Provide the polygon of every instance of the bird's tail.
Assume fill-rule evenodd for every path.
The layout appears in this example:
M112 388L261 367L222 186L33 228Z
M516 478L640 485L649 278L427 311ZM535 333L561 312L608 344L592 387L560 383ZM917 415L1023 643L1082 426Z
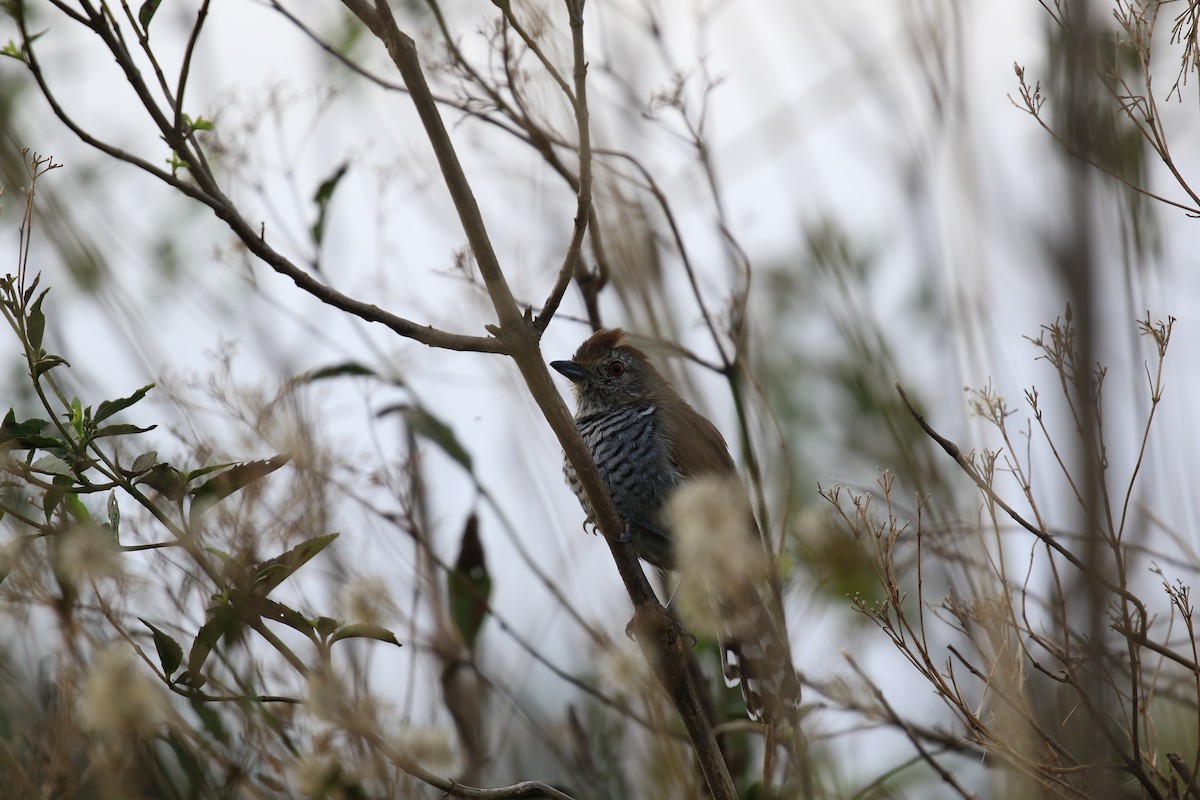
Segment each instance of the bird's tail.
M685 621L701 630L716 634L722 649L725 680L731 685L740 684L750 717L775 723L795 719L800 697L800 681L793 666L781 607L771 599L779 597L772 563L760 536L746 494L736 476L695 478L682 485L671 497L667 514L674 535L679 575L679 607Z
M719 630L725 680L728 686L740 686L749 716L753 719L775 724L788 723L795 727L801 696L801 683L792 662L786 631L778 621L768 602L755 587L745 586L735 599L716 598L718 615L721 620Z

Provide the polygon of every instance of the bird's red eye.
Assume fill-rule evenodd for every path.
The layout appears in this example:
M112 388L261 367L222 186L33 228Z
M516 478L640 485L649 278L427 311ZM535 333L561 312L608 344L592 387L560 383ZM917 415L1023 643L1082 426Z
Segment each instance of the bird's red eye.
M619 361L614 361L608 365L607 370L608 376L616 378L621 377L625 372L625 365Z

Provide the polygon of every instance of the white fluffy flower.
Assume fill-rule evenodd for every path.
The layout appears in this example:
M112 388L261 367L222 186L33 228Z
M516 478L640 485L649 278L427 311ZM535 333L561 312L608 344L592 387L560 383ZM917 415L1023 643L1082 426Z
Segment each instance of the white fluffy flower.
M695 631L712 634L718 632L721 623L713 604L714 596L733 596L764 575L765 556L755 535L748 499L736 476L724 477L706 476L683 483L670 498L667 514L674 537L675 555L680 581L676 596L677 607L684 622Z
M81 713L84 724L96 733L120 736L134 736L149 733L157 725L165 720L168 706L165 690L140 668L128 647L115 642L99 652L89 665L89 670L83 681L81 691Z

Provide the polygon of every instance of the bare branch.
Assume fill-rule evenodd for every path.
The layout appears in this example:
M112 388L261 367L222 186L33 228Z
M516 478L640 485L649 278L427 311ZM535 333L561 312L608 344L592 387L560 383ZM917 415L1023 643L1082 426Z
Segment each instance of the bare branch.
M854 659L848 653L844 655L853 670L863 679L882 708L886 719L901 730L913 745L921 757L938 775L943 782L966 800L975 800L978 796L967 791L958 781L926 748L921 737L912 728L895 710L878 687L870 681Z
M423 72L414 40L399 29L386 1L377 3L373 13L364 11L367 5L359 0L344 0L345 5L382 41L406 85L433 149L452 199L502 328L510 329L520 324L521 316L498 261L472 190L462 168Z
M554 287L543 305L543 310L534 321L535 329L543 332L553 317L572 278L576 274L582 245L592 210L592 159L586 87L587 66L583 38L582 0L568 0L567 4L569 12L573 46L575 91L574 96L564 87L573 104L576 121L579 163L576 212L573 232Z
M1083 573L1088 574L1093 573L1075 554L1063 546L1051 535L1026 520L1002 498L997 495L994 490L968 459L964 456L956 444L937 433L914 407L898 381L895 387L913 418L932 439L940 445L943 449L977 485L989 499L1001 508L1017 523L1055 551ZM1146 619L1145 607L1141 600L1127 590L1097 574L1091 576L1112 593L1134 604L1139 610L1142 620Z
M423 74L414 41L399 30L385 1L380 0L372 14L359 0L347 0L346 5L384 42L412 97L434 149L500 323L490 328L519 368L533 396L565 449L593 506L600 530L604 533L636 611L633 624L647 660L681 716L711 793L718 800L736 797L736 791L687 668L689 656L672 616L657 600L631 547L620 542L622 527L616 510L573 420L554 385L538 345L539 334L530 314L520 314L494 253L480 213ZM572 14L583 11L578 2ZM587 224L585 214L576 224Z
M212 176L204 170L194 170L195 185L129 152L94 137L79 125L60 104L47 82L34 51L24 15L19 13L17 19L27 64L41 92L58 118L85 143L117 160L128 163L155 177L185 195L206 205L225 222L248 249L275 271L291 279L299 288L322 302L366 321L380 323L400 335L433 347L458 350L497 353L504 352L501 343L492 337L457 334L414 322L343 294L305 272L267 243L262 230L254 228L223 193ZM140 100L166 140L188 163L200 163L189 143L158 108L151 93L134 68L130 55L113 35L97 31L124 70ZM108 30L102 21L89 23L89 27L96 25Z

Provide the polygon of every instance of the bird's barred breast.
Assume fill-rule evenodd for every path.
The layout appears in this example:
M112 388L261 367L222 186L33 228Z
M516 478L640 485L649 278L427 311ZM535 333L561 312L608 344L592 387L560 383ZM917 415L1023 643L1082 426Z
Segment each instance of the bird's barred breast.
M591 453L619 512L627 519L643 519L648 522L656 519L667 494L679 481L678 472L671 463L667 447L662 439L655 405L628 405L577 420L581 434ZM591 516L591 511L572 468L567 464L565 468L570 486L580 498Z

